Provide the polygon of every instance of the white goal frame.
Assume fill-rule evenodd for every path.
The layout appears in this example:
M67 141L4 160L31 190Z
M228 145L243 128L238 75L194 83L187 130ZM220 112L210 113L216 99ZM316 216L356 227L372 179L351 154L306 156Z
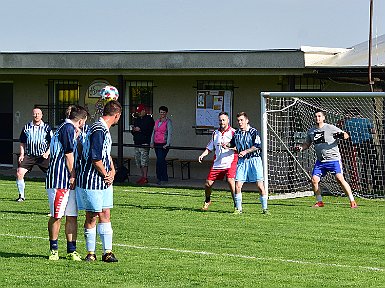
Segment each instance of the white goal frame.
M266 192L269 192L269 186L268 163L268 143L267 145L268 138L268 113L273 111L269 111L266 109L267 103L268 98L305 98L326 97L339 98L348 97L355 98L353 97L362 98L373 98L378 97L385 98L385 92L260 92L261 102L261 119L260 117L261 125L262 154L263 171L264 177L264 183ZM311 178L308 180L311 181Z

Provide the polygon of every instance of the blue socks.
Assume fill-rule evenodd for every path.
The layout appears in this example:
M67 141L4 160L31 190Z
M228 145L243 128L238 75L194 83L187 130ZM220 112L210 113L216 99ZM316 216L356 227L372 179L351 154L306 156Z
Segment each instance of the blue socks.
M76 241L67 241L67 253L71 253L75 251L76 251Z
M50 250L58 250L58 239L54 240L49 240L50 244Z

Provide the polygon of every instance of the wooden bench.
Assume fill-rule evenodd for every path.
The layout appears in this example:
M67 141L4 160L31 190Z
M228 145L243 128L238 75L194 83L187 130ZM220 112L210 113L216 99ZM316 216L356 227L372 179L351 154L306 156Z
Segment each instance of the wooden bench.
M178 160L178 158L168 158L170 159L166 159L167 167L171 167L172 173L172 177L170 175L170 179L171 178L175 178L174 163L174 162Z
M181 176L182 180L187 180L191 178L191 173L190 164L193 163L199 163L198 159L181 159L177 161L181 162L180 163L181 169ZM204 160L206 159L202 160L202 163L209 163L211 164L213 160ZM187 177L185 177L185 170L187 170Z
M131 176L130 171L131 173L130 164L131 166L131 161L133 161L136 159L133 157L124 157L123 160L123 165L127 168L128 172L128 176ZM170 159L166 159L167 167L171 167L172 174L172 178L175 178L175 172L174 167L175 167L174 163L179 159L177 158L168 158ZM117 160L118 160L116 156L112 156L113 159L116 170L117 168ZM150 159L155 160L156 162L156 158Z
M131 170L130 171L131 160L134 160L134 158L130 157L123 157L123 165L126 169L127 167L128 175L128 176L132 175L130 174ZM117 157L113 156L112 157L112 158L114 162L115 169L119 168L117 166L117 159L118 161Z

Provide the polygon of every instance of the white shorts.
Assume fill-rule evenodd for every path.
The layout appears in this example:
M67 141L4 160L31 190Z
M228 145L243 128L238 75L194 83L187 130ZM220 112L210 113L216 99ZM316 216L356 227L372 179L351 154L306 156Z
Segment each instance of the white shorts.
M56 189L52 188L47 190L48 200L49 201L50 213L54 219L55 218L59 219L65 216L78 216L78 212L76 200L76 194L74 190L66 189Z

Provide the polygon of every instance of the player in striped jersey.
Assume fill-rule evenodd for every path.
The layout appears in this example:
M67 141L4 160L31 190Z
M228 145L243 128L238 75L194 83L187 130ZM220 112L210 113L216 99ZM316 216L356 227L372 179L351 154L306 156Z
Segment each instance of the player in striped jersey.
M113 206L113 189L112 185L115 174L114 164L110 155L112 143L112 141L109 129L117 124L120 118L122 110L122 106L115 100L111 100L105 105L102 117L90 127L83 145L81 164L81 171L76 189L76 193L79 210L86 210L86 217L84 227L84 231L86 242L86 246L88 253L85 259L87 261L96 261L97 258L95 254L96 246L96 232L98 231L102 244L103 252L102 260L105 262L117 262L118 260L112 252L112 236L113 232L110 217L110 210Z
M18 168L16 174L16 180L19 196L15 201L22 202L25 200L25 184L24 177L27 172L31 171L34 165L37 165L45 174L49 165L49 156L50 152L49 147L52 135L52 131L50 126L42 121L42 110L36 107L32 111L33 120L25 125L20 135L20 154L18 160Z
M235 130L230 126L228 113L223 111L218 114L219 122L219 129L216 129L213 133L210 141L206 147L205 151L198 157L198 161L201 163L204 157L208 155L213 150L215 154L213 163L205 183L205 200L201 210L206 211L211 204L210 198L212 191L212 186L216 180L223 180L225 176L229 185L233 200L234 202L235 184L235 176L238 156L234 153L233 149L229 149L228 145L233 137Z
M50 161L50 165L46 177L46 184L51 216L48 222L49 239L51 252L48 260L59 260L58 249L58 238L61 222L61 218L66 215L65 231L67 242L67 259L71 260L80 261L81 257L76 251L77 229L77 210L75 190L75 169L74 152L76 148L78 136L87 119L88 112L83 107L75 105L71 107L69 116L58 128L53 135L50 147L51 154Z
M242 213L242 193L241 191L244 183L247 182L252 183L256 182L258 190L260 191L260 199L262 207L262 214L268 214L267 203L268 196L264 188L263 173L262 162L260 154L261 144L261 140L257 130L249 125L249 120L247 115L244 111L237 114L237 119L239 127L236 131L230 144L230 146L235 148L238 153L238 159L236 176L235 180L236 184L235 200L236 206L234 213L238 214Z

